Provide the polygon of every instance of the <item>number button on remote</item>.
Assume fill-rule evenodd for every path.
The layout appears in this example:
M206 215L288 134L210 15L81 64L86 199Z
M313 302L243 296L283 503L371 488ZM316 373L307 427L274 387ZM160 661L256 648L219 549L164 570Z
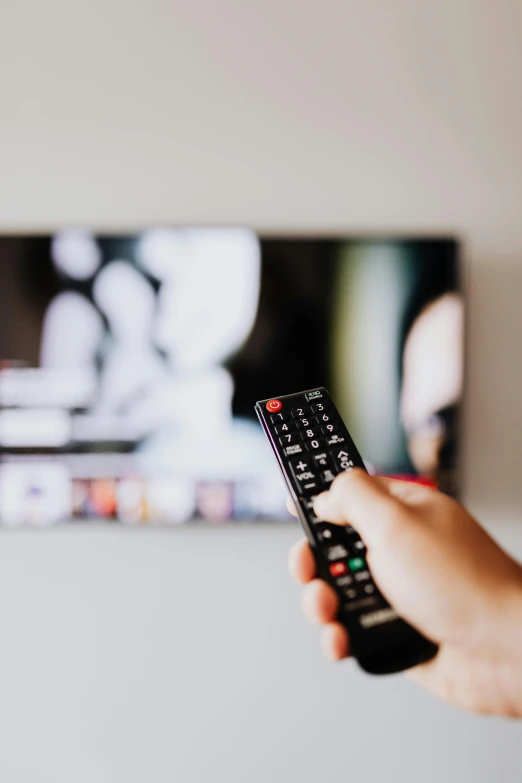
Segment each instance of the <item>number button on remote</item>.
M270 416L270 417L272 424L277 424L283 422L285 422L289 420L289 414L285 413L277 413Z
M284 433L279 439L280 444L286 447L298 443L299 437L297 433L293 432L289 433Z
M315 417L311 417L309 418L305 418L299 419L295 421L295 425L298 430L301 429L313 427L316 424Z
M335 417L333 413L320 413L316 418L317 422L320 424L326 424L330 423L335 420Z
M310 407L306 405L301 406L303 407L298 407L291 410L291 416L295 419L306 417L310 414Z
M307 429L303 429L300 433L302 440L306 440L319 437L321 436L321 429L318 427L311 427Z
M294 422L288 421L290 422L285 422L276 426L275 429L276 434L281 435L291 432L295 430L295 426Z
M322 402L315 403L310 406L313 413L319 414L327 410L329 407L328 403L325 401L320 401Z
M338 432L338 426L335 424L330 423L320 427L322 433L327 436L330 436Z
M321 438L317 439L313 439L308 441L304 443L304 445L307 451L315 451L323 448L325 443L324 439Z

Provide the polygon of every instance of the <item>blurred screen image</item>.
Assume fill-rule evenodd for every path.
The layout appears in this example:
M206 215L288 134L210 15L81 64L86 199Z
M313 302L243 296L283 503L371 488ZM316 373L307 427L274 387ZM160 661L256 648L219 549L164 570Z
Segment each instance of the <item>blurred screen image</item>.
M460 285L458 246L454 239L268 237L242 228L157 228L132 236L97 236L84 230L67 230L52 236L7 236L0 239L0 525L50 525L61 522L102 521L132 525L173 525L204 520L214 523L288 520L285 486L252 408L256 400L321 386L328 387L370 471L431 484L453 495L459 495L459 414L464 382L464 305Z

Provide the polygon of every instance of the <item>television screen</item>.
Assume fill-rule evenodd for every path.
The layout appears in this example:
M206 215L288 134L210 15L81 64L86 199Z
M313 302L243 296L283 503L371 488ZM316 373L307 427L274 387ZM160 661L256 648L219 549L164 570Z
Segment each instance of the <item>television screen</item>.
M284 483L254 413L254 401L319 386L328 387L371 472L430 483L453 495L459 492L458 423L463 384L464 318L456 241L442 238L271 237L241 228L155 228L134 236L96 235L84 230L67 230L52 236L4 236L0 241L0 525L48 525L60 522L111 520L131 525L184 523L203 519L214 523L287 520Z

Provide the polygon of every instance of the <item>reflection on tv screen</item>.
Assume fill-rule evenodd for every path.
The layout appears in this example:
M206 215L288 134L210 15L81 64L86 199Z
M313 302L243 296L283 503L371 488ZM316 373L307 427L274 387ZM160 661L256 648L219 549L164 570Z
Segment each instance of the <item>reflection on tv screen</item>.
M249 230L220 228L153 229L136 236L96 236L84 230L68 230L52 236L0 237L0 525L14 526L109 520L131 525L154 524L173 525L200 520L214 523L288 520L284 483L254 413L254 401L323 385L330 390L371 472L434 484L454 496L459 491L458 422L463 383L463 303L459 285L457 246L453 239L368 239L259 236Z

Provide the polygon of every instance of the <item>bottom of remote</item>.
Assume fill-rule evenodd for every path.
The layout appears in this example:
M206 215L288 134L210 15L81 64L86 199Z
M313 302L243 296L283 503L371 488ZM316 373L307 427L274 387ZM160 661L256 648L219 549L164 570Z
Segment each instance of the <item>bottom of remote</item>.
M367 645L363 644L362 649L357 649L356 641L351 639L353 652L360 667L367 673L378 675L393 674L409 669L426 662L434 657L438 649L437 645L431 642L402 620L398 619L392 622L397 624L397 636L395 645L390 637L394 635L391 627L392 623L389 624L386 642L372 649L365 649Z

